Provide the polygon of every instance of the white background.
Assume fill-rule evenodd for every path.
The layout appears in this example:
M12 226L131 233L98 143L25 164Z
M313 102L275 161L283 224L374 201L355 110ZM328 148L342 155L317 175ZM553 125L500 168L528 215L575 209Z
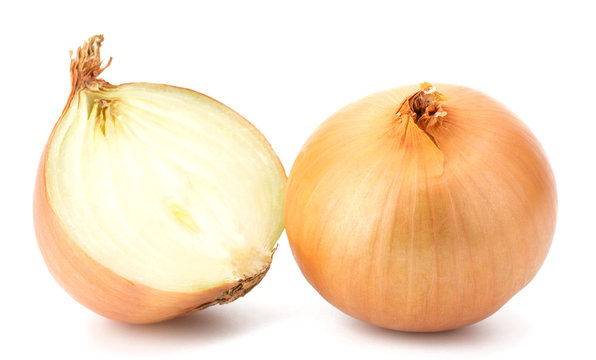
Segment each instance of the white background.
M493 1L295 2L293 6L283 2L129 2L121 1L13 3L0 5L0 167L0 273L2 277L0 358L191 358L402 358L536 358L549 355L570 358L596 358L594 347L596 250L595 207L596 58L594 50L596 30L593 1ZM242 114L265 134L289 171L299 149L316 126L339 108L369 93L396 86L426 81L461 84L484 91L508 106L527 123L546 149L557 179L559 198L558 226L549 256L534 281L489 319L467 328L438 334L411 334L385 330L351 319L327 303L306 283L293 259L284 233L269 274L253 292L237 302L157 325L135 326L108 321L76 303L60 288L47 271L36 244L32 221L32 195L36 169L44 144L65 103L70 90L68 52L96 33L105 33L103 54L115 58L103 77L113 84L139 81L171 84L197 90L220 100Z

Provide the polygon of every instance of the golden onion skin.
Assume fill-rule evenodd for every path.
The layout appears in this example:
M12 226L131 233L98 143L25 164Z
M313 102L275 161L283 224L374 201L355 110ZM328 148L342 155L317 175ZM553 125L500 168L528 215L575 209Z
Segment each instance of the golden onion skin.
M417 332L441 331L462 327L479 321L493 314L532 279L544 261L554 234L557 204L554 177L542 147L527 127L503 105L483 93L461 86L437 84L436 89L448 98L440 103L446 114L440 121L424 130L411 119L396 114L406 99L420 89L416 86L405 86L373 94L346 106L321 124L304 145L291 170L285 200L285 226L294 257L307 280L325 299L348 315L385 328Z

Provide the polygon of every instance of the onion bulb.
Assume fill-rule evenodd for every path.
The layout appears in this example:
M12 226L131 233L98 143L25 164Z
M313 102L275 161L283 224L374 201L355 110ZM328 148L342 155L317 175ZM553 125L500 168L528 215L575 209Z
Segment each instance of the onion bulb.
M105 317L129 323L151 323L168 319L216 304L228 303L245 294L258 284L269 269L276 242L283 230L283 200L286 176L280 161L263 135L245 119L221 103L191 90L159 84L132 83L115 86L97 77L106 67L101 68L100 49L103 36L93 36L79 49L71 62L72 91L65 108L48 141L40 162L34 197L34 222L39 246L50 272L64 289L79 302Z
M285 227L294 256L306 279L330 303L355 318L390 329L418 332L440 331L462 327L479 321L494 313L533 278L547 255L555 228L557 202L554 177L542 147L527 127L503 105L484 94L462 86L423 83L419 86L405 86L373 94L344 107L319 126L302 148L290 172L285 200Z

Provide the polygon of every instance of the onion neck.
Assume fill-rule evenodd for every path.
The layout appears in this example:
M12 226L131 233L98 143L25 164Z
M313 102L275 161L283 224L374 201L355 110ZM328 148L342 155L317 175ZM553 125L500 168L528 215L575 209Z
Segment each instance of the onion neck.
M443 108L441 102L447 100L447 97L436 91L436 88L427 82L420 84L420 90L406 98L402 103L397 113L398 117L400 118L404 117L411 118L416 125L422 130L426 132L428 128L442 123L442 118L446 116L447 112Z
M113 58L110 58L105 66L101 68L102 62L100 52L100 48L104 38L103 35L95 35L90 38L82 46L77 49L76 55L73 59L71 50L71 63L70 67L72 87L72 92L85 89L96 90L105 85L110 85L105 80L97 78L110 64Z
M104 39L103 35L96 35L89 38L83 45L78 48L74 57L71 50L71 63L70 68L72 87L72 92L69 101L73 98L73 94L78 93L82 97L86 97L87 113L90 121L94 122L96 130L100 130L105 137L106 134L106 122L111 121L116 124L116 108L117 100L108 96L108 90L114 87L106 81L97 77L111 64L112 59L111 56L103 68L100 53L100 49Z

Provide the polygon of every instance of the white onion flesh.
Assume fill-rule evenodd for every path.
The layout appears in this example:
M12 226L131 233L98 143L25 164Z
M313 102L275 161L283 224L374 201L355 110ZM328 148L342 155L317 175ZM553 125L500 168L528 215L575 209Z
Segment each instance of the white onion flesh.
M184 89L144 83L134 83L94 90L86 89L75 93L48 146L46 181L50 204L72 239L92 258L128 280L166 291L193 292L238 280L257 273L269 263L274 246L283 229L283 197L285 186L284 170L263 136L243 118L223 105L203 95Z

